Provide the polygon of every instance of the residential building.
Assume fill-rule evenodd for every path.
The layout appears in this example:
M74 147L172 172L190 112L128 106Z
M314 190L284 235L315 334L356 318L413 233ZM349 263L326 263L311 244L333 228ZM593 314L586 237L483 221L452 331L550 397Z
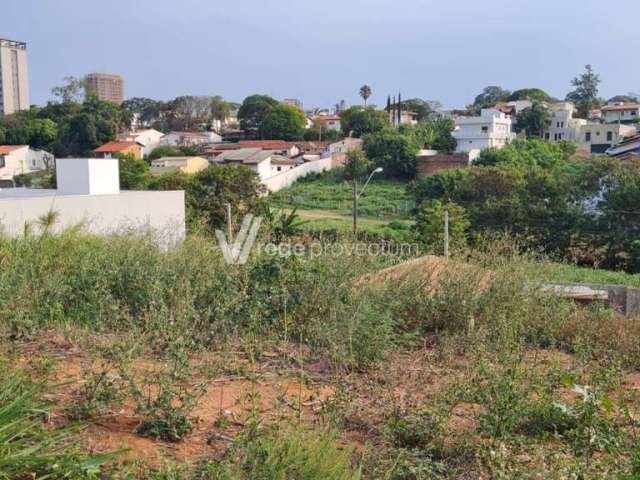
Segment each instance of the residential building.
M181 132L175 131L167 134L162 138L161 143L164 145L179 147L196 147L215 143L222 142L222 137L213 131L200 132L200 131L195 132L187 131Z
M26 43L4 39L0 38L0 115L8 115L21 110L26 110L30 108L29 82L27 55L27 47Z
M511 116L514 121L517 115L524 110L533 106L533 102L529 100L518 100L516 101L502 102L498 102L495 107L495 109L504 113Z
M303 103L301 100L293 98L288 98L283 100L283 103L286 104L290 105L295 106L300 109L303 110Z
M291 157L298 155L301 151L296 142L291 142L280 140L242 140L236 144L241 148L259 148L263 150L270 150L275 152L280 155Z
M87 94L96 96L101 100L108 101L119 105L125 100L125 89L123 77L121 75L101 73L90 73L85 77L86 83Z
M319 115L312 119L313 123L323 130L328 130L341 131L341 123L339 115Z
M398 120L398 112L395 110L391 110L389 113L390 122L391 122L393 126L397 126L401 125L406 124L414 125L418 123L417 118L417 113L414 112L401 110L400 113L400 117Z
M601 154L606 152L611 147L620 143L626 138L636 134L636 130L633 126L622 124L607 124L595 123L582 126L579 137L578 142L580 150L587 153Z
M455 128L452 134L457 142L456 152L461 153L466 153L487 148L502 148L514 139L515 135L512 131L512 121L511 117L495 109L482 109L480 116L468 117L457 117L455 120Z
M150 168L152 175L159 175L170 172L179 171L186 174L194 174L207 168L209 164L208 160L202 157L197 156L185 157L163 157L151 161L151 168Z
M185 204L183 191L139 191L121 192L119 184L119 165L117 159L101 159L89 158L73 159L63 158L56 161L57 190L14 188L0 191L0 215L4 234L14 237L24 235L26 224L37 225L39 219L53 209L57 214L56 222L52 227L53 233L79 225L89 234L106 235L126 231L153 235L162 247L169 248L185 238Z
M280 155L274 151L257 148L240 148L242 149L226 151L222 153L213 159L211 163L241 165L249 168L257 173L262 182L281 172L294 167L295 165L290 158Z
M107 159L115 157L118 155L132 155L136 159L143 159L143 146L134 141L113 141L105 144L92 151L95 158L106 158Z
M17 175L39 171L54 167L55 160L53 155L45 151L32 149L27 145L0 145L0 180L12 180Z
M578 142L580 136L581 128L588 123L583 119L574 118L575 108L574 104L570 102L559 102L551 105L549 109L551 114L551 121L548 128L543 131L543 138L548 141L557 141L564 140Z
M606 151L607 155L623 160L630 159L640 159L640 135L637 134L631 137L626 138L620 143L610 148Z
M362 139L349 137L337 142L332 143L322 152L321 159L331 158L334 166L343 165L346 159L346 154L350 151L362 148L363 143Z
M618 103L605 106L601 108L602 119L603 119L605 123L621 123L625 124L632 123L636 123L640 122L640 103Z
M128 142L136 142L142 146L142 157L145 158L155 149L160 146L164 134L161 132L154 129L145 129L136 131L126 132L119 135L116 140Z

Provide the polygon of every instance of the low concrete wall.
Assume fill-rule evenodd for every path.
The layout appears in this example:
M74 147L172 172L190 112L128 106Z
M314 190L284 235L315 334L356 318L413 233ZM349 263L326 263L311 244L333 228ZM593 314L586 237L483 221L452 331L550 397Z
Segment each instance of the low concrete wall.
M580 287L587 287L597 292L601 291L606 292L607 300L608 305L628 317L635 317L640 315L640 289L636 288L619 285L581 283L574 283L555 282L545 284L545 288L554 288L558 287L563 288L568 292L572 289ZM560 295L565 297L570 298L570 295Z
M418 155L416 158L417 174L417 178L420 179L430 176L440 171L458 168L468 168L470 164L468 154L429 154L427 155Z
M0 232L15 237L23 235L26 223L32 225L33 230L38 232L38 219L50 211L57 212L58 218L52 230L56 232L82 224L85 232L96 234L106 234L123 232L152 233L162 246L170 246L183 240L186 234L184 191L128 191L110 195L57 195L55 191L12 189L0 191Z
M282 189L290 186L299 179L311 173L320 173L329 170L333 167L333 162L331 158L326 158L305 163L296 167L269 178L261 183L268 189L269 192L276 192Z

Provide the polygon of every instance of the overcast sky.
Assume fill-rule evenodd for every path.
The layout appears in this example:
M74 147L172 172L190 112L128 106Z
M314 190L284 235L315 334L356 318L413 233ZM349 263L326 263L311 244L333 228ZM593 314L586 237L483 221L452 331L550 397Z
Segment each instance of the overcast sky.
M238 102L251 93L267 93L279 99L290 97L302 99L305 107L332 106L343 97L348 103L358 102L357 90L364 82L373 86L373 103L385 104L387 95L401 91L404 98L417 97L442 101L448 107L464 107L486 85L499 85L505 88L540 87L557 97L565 97L571 79L589 62L602 77L601 94L606 97L640 91L640 36L634 22L640 17L640 0L563 0L205 0L0 0L0 37L28 42L32 102L42 104L50 98L50 90L67 75L80 76L92 71L121 73L126 81L126 95L167 99L186 94L219 95Z

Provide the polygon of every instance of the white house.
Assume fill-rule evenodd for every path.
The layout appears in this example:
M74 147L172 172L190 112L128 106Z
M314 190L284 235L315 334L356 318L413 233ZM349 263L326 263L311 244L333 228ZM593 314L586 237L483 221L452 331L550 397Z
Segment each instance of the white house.
M0 145L0 180L11 180L17 175L53 168L55 159L53 155L45 151L32 149L27 145Z
M294 167L298 163L293 160L277 153L271 150L264 150L260 148L242 148L237 150L232 150L224 152L215 157L211 162L213 163L241 165L249 168L257 173L261 182L266 180L279 173Z
M583 119L574 118L575 107L573 103L569 102L559 102L551 105L549 110L552 116L550 124L543 132L543 138L548 141L552 140L557 141L564 140L578 142L580 137L581 128L588 123Z
M175 147L190 146L192 147L222 142L222 137L216 133L211 131L201 132L179 132L171 132L163 136L161 140L161 144Z
M339 115L319 115L313 118L313 123L319 126L322 130L326 130L341 131L341 123Z
M605 106L601 108L602 117L605 123L636 123L640 122L640 103L619 103Z
M142 130L127 132L120 134L117 139L120 141L129 142L136 142L142 146L142 157L145 158L156 148L161 145L161 140L165 134L154 129L145 129L147 130Z
M49 212L56 212L57 218L53 231L81 225L86 232L99 235L116 233L125 231L152 234L160 246L168 247L182 240L185 235L185 208L183 191L119 191L119 164L117 159L103 159L93 158L71 159L64 158L56 161L57 190L13 188L0 190L0 229L5 234L15 237L22 235L27 224L37 227L38 219Z
M502 148L510 142L516 137L512 130L512 122L511 117L495 109L482 109L480 116L470 117L459 117L455 119L455 128L452 134L457 141L456 153L468 153L475 150L481 150L487 148Z

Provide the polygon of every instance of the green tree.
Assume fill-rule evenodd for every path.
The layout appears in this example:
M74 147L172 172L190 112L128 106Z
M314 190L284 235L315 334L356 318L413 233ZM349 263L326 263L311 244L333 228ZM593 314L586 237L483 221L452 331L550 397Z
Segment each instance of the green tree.
M195 174L187 189L187 204L193 215L192 219L200 219L205 226L211 231L224 225L226 221L226 205L231 204L234 218L241 220L246 213L260 211L264 206L264 202L259 193L259 180L257 174L247 167L231 165L213 165Z
M342 134L346 137L350 136L359 137L368 134L378 132L390 126L389 115L383 111L378 111L372 107L368 107L365 109L358 107L351 107L340 113Z
M364 149L368 157L373 161L376 166L383 167L386 175L398 178L411 179L415 177L416 171L416 158L419 148L412 136L404 134L400 131L390 128L375 133L364 136Z
M120 186L122 190L143 190L149 187L151 180L150 168L147 161L136 159L132 154L118 156L119 164Z
M122 107L123 111L129 112L132 117L137 116L138 121L143 125L150 125L159 120L161 115L162 107L163 102L154 100L149 98L139 97L134 97L123 102Z
M284 104L279 104L274 106L264 119L260 126L259 131L261 138L272 139L277 139L290 141L295 140L302 140L306 125L306 116L304 112L296 106Z
M509 97L508 100L511 101L525 100L529 100L533 102L546 102L550 103L555 101L555 99L542 89L536 88L525 88L514 91Z
M630 93L626 95L617 95L607 100L607 103L640 103L640 95L638 94Z
M518 113L517 118L517 127L518 131L525 131L528 138L537 137L542 137L543 132L550 124L552 117L547 106L543 103L539 101L534 101L531 107L525 109Z
M572 80L571 85L576 88L567 94L566 100L575 103L579 115L585 118L589 116L590 111L600 106L602 102L598 95L599 89L599 84L601 83L600 76L594 72L591 65L585 65L585 72Z
M240 128L249 132L258 133L262 124L267 116L279 102L271 97L266 95L252 95L246 98L245 98L238 112L238 119L240 123Z
M228 102L224 100L221 96L214 96L211 100L211 114L213 119L222 122L229 116L230 110L230 106Z
M448 212L449 247L450 251L462 250L467 244L467 238L469 229L471 225L466 212L463 207L453 202L443 202L439 200L433 200L421 206L416 215L415 231L419 239L426 245L430 252L437 254L442 254L444 247L444 240L445 212Z
M418 122L426 121L434 111L432 108L432 102L427 101L419 98L411 98L413 99L403 100L402 103L402 111L410 111L416 113L416 118Z
M0 144L4 144L6 140L6 129L1 124L0 126Z
M370 86L365 84L360 88L359 93L360 97L363 99L365 108L366 108L368 99L370 98L372 94L372 90Z
M431 149L443 152L451 152L455 150L457 142L452 135L455 125L454 120L441 117L437 117L433 119L421 122L416 125L412 125L404 124L399 127L399 131L404 134L412 136L417 146L421 149Z
M502 88L498 86L489 86L485 87L481 93L475 97L473 105L480 108L486 108L495 106L495 104L499 102L508 100L511 94L511 92Z
M81 103L87 97L87 84L85 79L77 78L72 76L68 76L63 79L64 83L62 85L54 87L51 92L54 96L59 98L64 103Z
M182 156L183 152L179 148L169 145L161 145L153 150L146 158L147 161L150 162L159 158L166 157L175 157Z
M368 175L373 166L373 164L362 149L354 149L347 153L344 165L344 171L345 179L352 181Z

